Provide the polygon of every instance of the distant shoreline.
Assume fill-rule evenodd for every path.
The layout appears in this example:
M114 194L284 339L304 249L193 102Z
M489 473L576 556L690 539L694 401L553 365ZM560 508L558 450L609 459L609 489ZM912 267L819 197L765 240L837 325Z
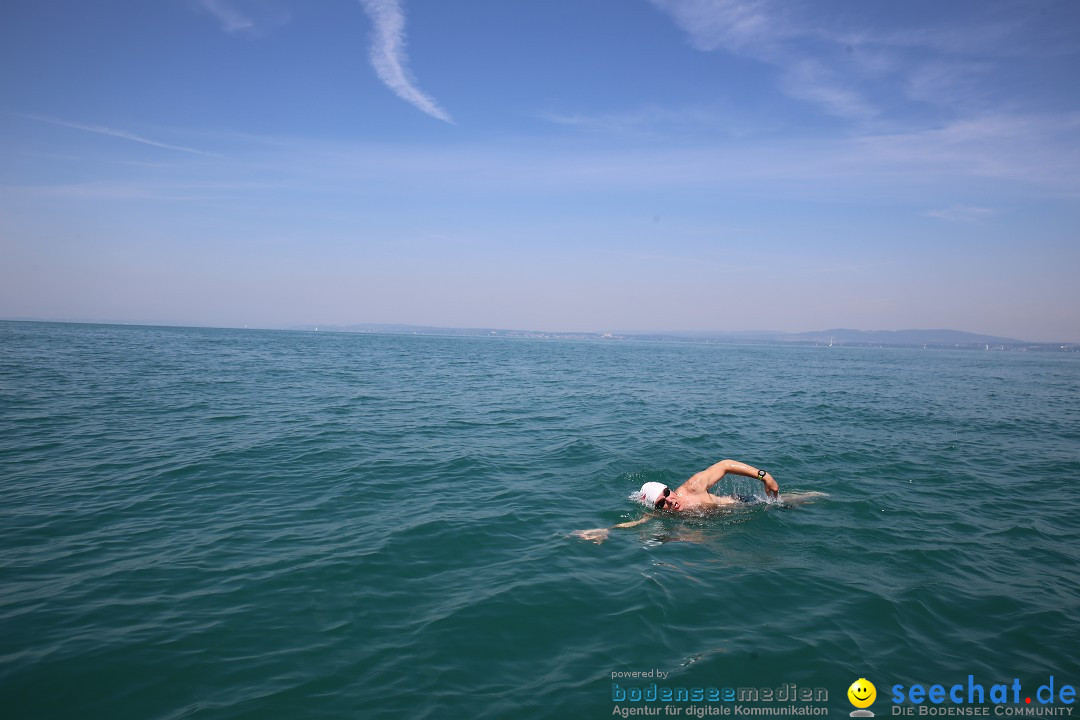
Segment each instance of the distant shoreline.
M321 332L452 337L487 337L533 339L623 341L700 344L757 345L774 345L800 347L895 348L946 350L1065 352L1080 353L1080 343L1066 342L1038 343L950 330L865 331L844 329L795 333L765 331L751 332L602 332L517 330L496 328L462 328L389 324L256 326L212 325L72 319L0 318L0 322L74 324L117 326L289 331L298 332Z

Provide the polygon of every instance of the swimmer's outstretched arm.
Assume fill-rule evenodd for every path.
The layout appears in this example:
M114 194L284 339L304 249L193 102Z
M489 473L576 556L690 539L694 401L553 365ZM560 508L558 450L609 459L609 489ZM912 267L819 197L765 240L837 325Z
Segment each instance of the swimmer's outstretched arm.
M647 515L637 520L616 524L613 528L624 528L633 527L644 523L652 519L653 515Z
M611 529L618 528L628 528L643 524L652 518L652 515L647 515L637 520L617 524L610 528L600 528L588 530L582 530L574 531L572 535L579 538L592 541L598 544L602 543L608 536Z
M706 491L723 478L728 473L736 474L761 480L765 486L766 494L771 497L777 497L779 493L778 485L770 473L765 472L763 478L759 473L759 469L735 460L725 459L696 474L689 479L686 484L695 490Z

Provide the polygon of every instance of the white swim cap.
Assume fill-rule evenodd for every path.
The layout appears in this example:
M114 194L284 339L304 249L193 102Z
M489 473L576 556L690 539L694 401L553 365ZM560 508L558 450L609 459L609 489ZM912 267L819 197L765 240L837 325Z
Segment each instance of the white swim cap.
M647 482L642 487L640 491L640 496L642 500L652 506L655 506L656 502L668 488L665 484L658 482Z

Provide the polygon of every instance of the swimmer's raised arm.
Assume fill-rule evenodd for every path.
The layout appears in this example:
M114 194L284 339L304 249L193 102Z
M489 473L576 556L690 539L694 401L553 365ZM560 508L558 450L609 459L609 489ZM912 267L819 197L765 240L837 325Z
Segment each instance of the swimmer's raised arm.
M778 496L779 490L778 485L770 473L741 462L729 459L725 459L694 475L684 484L694 491L705 492L729 473L736 474L761 480L765 486L766 494L772 497Z

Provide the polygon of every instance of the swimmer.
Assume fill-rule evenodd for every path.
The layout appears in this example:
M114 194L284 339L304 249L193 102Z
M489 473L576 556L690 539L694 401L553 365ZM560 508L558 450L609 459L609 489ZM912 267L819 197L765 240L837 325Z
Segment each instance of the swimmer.
M766 495L771 498L779 498L778 484L769 472L727 458L694 475L674 491L660 482L646 482L636 496L649 507L674 512L706 512L739 504L746 501L734 497L718 496L707 491L729 473L758 479L764 484ZM611 528L574 531L573 536L599 543L608 537ZM639 520L617 524L613 528L625 528L637 526L650 520L653 516L647 515Z

